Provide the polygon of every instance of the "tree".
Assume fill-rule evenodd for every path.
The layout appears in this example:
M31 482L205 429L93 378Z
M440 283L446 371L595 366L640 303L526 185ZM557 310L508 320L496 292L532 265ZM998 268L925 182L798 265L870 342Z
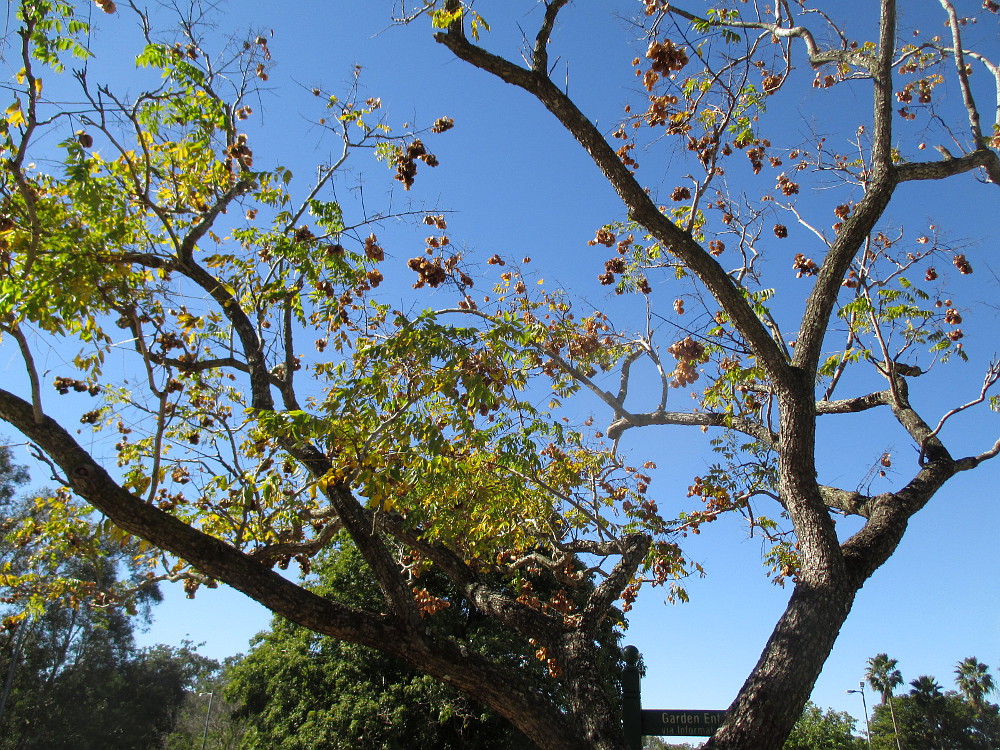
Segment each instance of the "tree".
M85 111L67 111L42 95L58 83L66 55L90 56L81 41L91 28L71 4L26 0L18 5L18 95L4 117L2 308L4 342L15 346L25 365L26 398L0 391L0 416L36 445L58 480L108 518L87 538L142 539L177 557L148 581L183 580L188 593L223 580L308 629L400 658L485 704L544 747L614 746L622 743L616 696L607 690L608 659L598 636L615 623L613 602L637 588L637 570L667 584L683 567L672 533L643 494L650 478L534 406L525 395L541 364L516 319L472 327L432 311L408 315L373 298L385 256L368 218L352 225L324 190L355 148L374 148L408 187L419 164L437 164L416 133L391 134L379 120L379 101L320 96L343 155L322 167L317 182L299 191L290 172L255 150L237 126L253 114L248 101L271 65L267 37L257 36L213 58L194 18L184 19L176 45L158 40L148 19L140 17L139 64L151 86L131 100L77 73ZM426 625L447 604L421 586L418 575L430 566L449 578L471 608L534 644L533 663L560 679L561 701L536 691L524 668L459 645ZM317 595L273 570L295 561L304 571L341 528L350 535L378 582L378 608L363 612ZM92 399L78 419L99 437L109 430L112 474L47 409L32 349L48 337L80 344L73 371L55 378L56 391ZM448 247L443 216L428 214L430 254L410 261L420 285L469 284ZM117 325L134 347L139 380L128 369L104 376ZM533 580L545 569L562 584L545 599L535 594ZM297 351L307 335L326 356L307 363ZM44 129L62 131L56 153L45 152ZM586 554L602 578L592 588L579 555ZM74 544L67 522L46 532ZM55 176L40 169L58 156L64 162ZM108 602L127 604L131 591L117 591ZM299 390L304 365L315 382ZM452 124L444 117L430 129L444 133ZM604 515L609 505L624 513L617 521ZM583 605L572 591L588 590ZM595 317L593 332L608 327Z
M901 672L896 668L897 660L889 658L887 654L881 653L869 659L865 677L871 687L881 695L881 704L890 703L895 688L902 684L903 680Z
M13 455L9 446L0 446L0 508L6 516L7 508L14 497L18 486L28 481L29 477L26 468L13 463ZM2 673L3 681L0 690L0 727L5 714L16 669L20 661L24 643L23 635L8 633L3 645L2 658L8 668ZM0 570L6 571L12 563L13 551L6 545L0 544ZM5 522L2 528L6 531L7 524Z
M650 293L649 277L657 268L694 278L706 299L706 342L726 341L713 358L706 344L690 335L669 348L679 362L672 386L691 382L704 361L719 362L719 374L704 392L703 413L668 412L663 398L644 414L625 404L626 386L616 396L581 376L615 412L609 435L654 424L730 426L752 445L775 453L765 473L753 448L734 459L705 489L692 489L710 503L776 495L794 527L796 546L790 562L779 545L776 561L795 578L789 603L760 659L730 709L730 718L705 746L710 748L773 747L783 741L804 703L859 588L891 556L909 520L951 476L997 456L1000 442L964 459L953 457L940 434L953 409L932 428L909 399L909 379L925 372L907 360L918 341L944 354L962 338L956 310L939 329L919 308L924 297L904 275L927 261L925 281L937 280L932 253L892 250L895 241L877 227L899 186L915 180L943 180L978 171L988 183L1000 183L996 128L983 130L967 66L988 59L963 44L963 19L948 0L940 2L951 38L897 46L897 2L882 0L874 42L851 41L849 28L837 26L819 4L782 3L749 9L730 3L698 15L669 3L645 2L649 49L634 61L648 95L640 107L626 107L623 125L611 135L622 144L617 150L550 76L549 48L558 15L570 5L560 0L546 3L526 67L484 48L461 0L445 0L435 20L445 29L435 37L461 60L536 98L583 147L622 200L628 220L601 229L594 241L618 249L600 280ZM799 252L792 261L798 277L815 279L790 337L772 315L771 290L754 284L770 194L748 211L742 194L719 181L742 149L756 172L783 163L757 119L794 80L792 59L801 59L817 70L817 88L857 79L871 81L872 106L856 132L867 136L854 158L819 147L780 151L805 166L838 172L852 198L828 206L838 220L828 235L792 205L784 204L790 216L819 238L820 263ZM915 444L919 460L899 489L871 495L819 483L815 448L817 418L886 407ZM924 161L894 117L904 124L916 118L911 106L933 102L932 88L947 72L962 91L962 155ZM643 141L642 124L693 153L686 164L699 174L669 193L677 207L669 211L637 177L636 149ZM860 354L883 378L888 389L832 401L845 366ZM861 516L865 528L842 543L836 535L832 513ZM830 356L823 354L834 315L847 328L842 350ZM803 172L776 175L775 190L790 198L802 190ZM745 411L716 396L731 386L751 399ZM762 398L778 412L776 431L756 418ZM821 44L808 12L826 19L831 44ZM720 263L730 236L740 246L731 271ZM978 404L1000 376L996 363L989 364ZM973 271L963 253L948 253L961 275ZM771 231L778 240L788 237L788 227L779 221ZM896 69L913 78L899 88ZM876 270L879 256L889 262L883 272ZM628 236L617 247L615 229ZM892 466L892 456L884 454L881 466ZM646 241L635 244L633 230ZM996 2L983 7L996 14Z
M975 709L980 710L984 705L984 697L995 690L995 683L993 677L989 672L988 666L974 657L967 657L958 663L955 670L956 678L956 683L962 693Z
M645 737L643 746L645 750L692 750L694 746L687 743L680 744L674 743L667 743L658 737Z
M152 747L173 719L183 679L180 666L164 656L163 648L140 651L133 644L134 614L147 623L151 606L160 600L159 589L136 571L136 561L144 557L133 542L110 545L100 535L90 537L90 507L72 500L65 492L13 496L14 485L27 481L27 471L10 463L10 450L3 447L0 487L0 610L5 626L0 655L0 669L5 677L0 710L0 722L5 728L4 748L61 747ZM127 606L114 606L116 592L130 591ZM58 528L60 532L48 537L45 529Z
M131 99L79 72L83 108L71 110L42 95L60 80L64 56L84 55L90 27L70 3L24 0L19 4L14 99L4 114L0 318L5 343L24 361L24 382L0 391L0 417L32 443L62 483L114 523L96 532L142 539L174 556L153 578L182 579L189 593L223 580L307 630L378 650L460 690L507 719L540 748L618 750L624 745L615 697L607 691L607 654L597 638L620 599L626 610L644 582L669 586L688 569L677 542L724 513L740 513L774 544L766 558L777 580L793 583L790 603L709 747L779 749L799 717L859 589L893 553L910 521L955 474L977 468L1000 453L1000 442L964 457L952 455L946 431L969 409L990 399L1000 368L989 363L976 395L931 419L910 398L910 388L952 393L942 360L966 358L959 309L939 290L946 264L967 276L975 263L937 232L894 231L882 219L897 194L923 181L1000 180L997 136L983 122L970 66L996 75L988 50L968 49L954 3L940 2L949 33L899 44L896 1L880 0L877 30L837 26L842 3L735 4L696 14L657 0L642 3L636 71L645 90L608 138L549 75L558 19L577 10L565 0L531 3L537 24L526 67L485 49L486 19L457 0L418 5L450 53L537 98L584 148L623 202L621 216L596 230L595 246L614 248L599 281L639 298L649 317L621 326L554 289L534 292L523 271L493 256L500 278L472 278L452 247L443 213L426 213L427 249L408 261L418 288L449 290L456 304L437 311L386 303L376 290L390 269L371 220L351 218L327 190L357 148L373 149L409 190L420 170L438 164L419 131L392 132L376 97L319 95L323 125L342 148L306 187L283 168L251 129L255 87L272 65L267 35L255 36L217 56L193 16L168 40L143 16L139 65L153 73ZM622 437L657 425L711 431L719 462L690 485L693 507L666 519L648 492L654 465L634 468L617 451ZM818 419L881 412L906 435L913 461L885 453L875 465L906 474L833 486L822 482L816 455ZM449 608L419 581L430 569L448 578L472 611L536 646L534 656L560 688L539 693L524 672L485 650L463 647L427 624ZM863 121L831 121L835 137L775 145L767 126L803 79L795 69L813 66L817 101L843 84L868 87L873 104ZM341 529L350 536L377 582L379 606L362 610L319 595L272 570L296 562L304 572ZM565 398L584 388L613 412L606 442L585 424L575 431L533 404L539 391ZM39 346L81 351L53 383L68 403L53 409L34 359ZM671 148L688 178L645 177L634 155L642 148ZM775 276L764 260L791 236L801 249L790 261L798 281ZM647 407L635 403L645 362L660 386ZM531 580L546 569L564 588L539 597ZM692 390L692 410L666 408L671 387ZM686 333L661 349L655 332L664 318ZM654 311L653 284L678 291L671 309ZM834 522L844 514L860 518L861 530L841 541ZM117 325L134 351L113 368L108 353L119 351ZM520 9L504 7L489 24L525 23ZM96 430L86 441L72 435L73 417ZM947 78L958 93L957 116L940 84ZM756 174L793 163L762 187ZM941 158L925 159L922 144L937 140ZM822 185L823 200L790 202ZM699 322L685 323L685 303L699 307ZM442 117L429 130L443 133L454 124ZM309 340L323 356L302 353Z
M5 511L14 499L18 487L26 483L29 477L26 467L15 464L13 452L9 445L0 445L0 507Z
M21 750L33 748L155 748L172 723L194 664L203 658L186 646L178 650L163 646L140 650L134 646L135 614L148 621L150 606L160 600L158 588L132 581L131 614L123 607L109 606L108 592L121 589L120 573L135 573L136 545L127 543L114 549L87 544L81 537L87 525L87 507L69 500L54 505L46 495L15 498L15 488L29 479L25 468L13 465L10 448L2 447L0 453L0 588L7 627L0 645L0 672L4 677L0 710L0 747ZM66 533L47 539L40 530L55 525ZM72 554L59 553L63 542L73 544ZM36 605L39 598L44 600L40 611Z
M943 696L941 684L940 686L934 677L926 675L921 675L910 683L912 687L911 694L918 703L928 707Z
M867 746L866 742L854 735L855 719L845 712L838 712L831 709L825 711L809 701L803 713L783 746L783 750L864 750Z
M229 657L223 664L199 656L198 666L189 684L172 729L163 739L161 746L164 750L202 750L203 746L207 750L239 750L246 732L246 724L233 716L237 706L224 698L224 691L229 681L229 673L242 656Z
M877 750L891 750L897 746L896 736L905 748L932 748L936 750L984 750L995 747L1000 740L1000 715L995 705L987 704L981 713L961 695L951 691L943 693L932 677L914 681L914 688L909 694L896 697L899 732L897 736L886 707L882 705L875 707L871 723L873 747Z
M894 708L892 699L895 688L903 684L902 674L896 667L897 659L890 659L887 654L881 653L869 659L865 677L874 690L880 693L882 705L888 705L890 715L893 721L894 730L898 739L898 731L896 727Z
M76 608L51 605L42 615L23 621L18 630L20 649L6 653L0 662L4 675L9 675L11 688L4 716L0 745L5 750L111 749L130 750L159 747L160 740L172 727L188 678L189 653L163 646L140 650L133 643L134 620L122 610L82 603Z

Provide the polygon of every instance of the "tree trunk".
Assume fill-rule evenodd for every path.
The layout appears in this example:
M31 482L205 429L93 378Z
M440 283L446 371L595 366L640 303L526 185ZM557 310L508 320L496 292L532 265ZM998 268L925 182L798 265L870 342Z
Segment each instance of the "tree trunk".
M606 683L601 677L601 667L597 650L583 633L575 632L565 636L556 653L556 660L563 672L564 683L567 688L571 719L579 726L581 735L585 738L593 750L626 750L625 738L620 707L612 701L606 690Z
M902 750L898 727L893 705L891 692L887 697L892 722L895 741L897 746L897 750Z
M768 641L760 659L729 709L731 718L716 733L705 746L705 750L779 750L799 717L852 605L857 588L831 581L810 584L801 580L796 585L785 611Z

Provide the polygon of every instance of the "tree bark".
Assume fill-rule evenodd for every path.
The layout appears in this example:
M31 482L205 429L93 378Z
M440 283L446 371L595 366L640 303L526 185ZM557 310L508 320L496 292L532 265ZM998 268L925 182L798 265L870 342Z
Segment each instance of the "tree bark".
M796 584L786 609L771 635L756 666L729 709L729 718L704 747L710 750L779 750L798 718L829 655L841 628L849 613L857 590L854 586L832 581L809 583L802 581Z
M581 633L575 632L566 636L556 651L556 660L563 670L570 708L570 714L577 724L582 735L594 750L625 750L625 741L621 713L611 701L600 673L599 655L593 645L593 640Z

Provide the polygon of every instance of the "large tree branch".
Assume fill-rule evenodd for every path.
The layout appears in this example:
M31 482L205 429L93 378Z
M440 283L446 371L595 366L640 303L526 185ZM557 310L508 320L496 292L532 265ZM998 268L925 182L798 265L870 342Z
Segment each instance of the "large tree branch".
M592 638L596 638L598 630L610 611L613 604L620 596L635 574L651 545L651 538L646 534L630 534L619 540L621 556L609 575L597 586L584 607L582 613L581 632Z
M892 394L890 390L868 393L862 396L834 401L817 401L816 406L816 414L838 414L855 413L882 406L891 405Z
M305 555L311 557L323 550L342 528L342 524L337 520L328 524L313 538L306 541L278 543L265 545L249 553L250 557L265 564L270 564L283 557L293 557L299 555Z
M608 438L618 439L625 430L635 427L654 425L674 425L716 427L736 430L752 437L772 447L777 445L778 436L764 425L742 417L714 412L676 412L659 411L643 414L624 414L618 417L607 429Z
M911 162L900 164L894 167L897 182L902 182L914 180L933 180L942 179L981 168L985 169L991 182L1000 185L1000 158L995 151L987 147L980 147L973 151L959 157L946 156L944 160L931 162Z
M923 461L924 456L928 457L931 461L940 460L950 463L954 460L936 433L912 406L909 401L908 383L901 377L890 374L892 385L891 408L896 419L911 437L920 449L920 460Z
M863 528L843 543L841 547L848 573L855 586L861 586L894 552L906 529L910 517L926 505L930 499L957 470L956 463L946 457L924 464L907 485L895 493L886 493L869 499L866 504L868 511L868 520Z
M820 491L824 502L827 506L841 511L849 515L855 515L867 518L870 512L870 498L857 491L850 491L828 486L821 486Z

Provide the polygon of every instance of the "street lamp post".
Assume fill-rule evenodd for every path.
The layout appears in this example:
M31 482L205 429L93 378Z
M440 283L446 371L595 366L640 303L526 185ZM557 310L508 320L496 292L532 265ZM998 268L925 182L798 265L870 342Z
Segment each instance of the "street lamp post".
M203 734L202 750L205 750L206 746L210 719L214 697L214 692L199 692L198 695L201 696L208 694L210 698L208 706Z
M870 750L872 749L870 726L864 689L864 681L860 681L860 689L854 690L848 690L845 692L849 694L856 693L861 695L865 717L866 727L867 742Z

